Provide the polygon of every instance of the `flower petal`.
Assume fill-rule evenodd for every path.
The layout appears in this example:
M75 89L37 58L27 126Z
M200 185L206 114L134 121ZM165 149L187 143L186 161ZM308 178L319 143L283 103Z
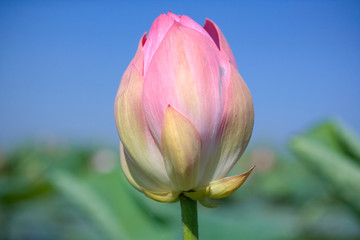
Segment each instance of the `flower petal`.
M230 72L230 64L223 54L219 51L213 43L200 33L191 29L182 26L175 22L165 37L154 55L144 80L143 100L146 119L151 132L159 147L161 144L161 133L165 111L168 105L170 105L185 116L193 124L200 134L202 140L204 156L201 161L201 165L206 164L208 158L211 154L219 127L224 107L226 95L226 89L228 88ZM199 174L201 179L204 172L202 169Z
M142 192L141 188L134 179L131 174L129 168L126 158L125 153L123 147L123 146L120 142L120 156L121 166L125 176L132 186L136 188L138 191Z
M226 54L229 59L230 63L236 67L237 69L237 67L233 54L229 45L219 27L212 21L208 19L206 19L206 21L204 25L204 28L211 37L221 51L222 52Z
M162 40L174 22L173 18L170 17L165 14L161 14L158 18L156 18L152 25L150 29L149 34L144 46L144 76L146 73L149 65L153 56Z
M213 175L213 180L225 177L233 166L241 156L247 146L251 136L254 122L254 111L252 97L245 83L235 67L232 66L231 71L230 83L228 89L226 102L221 122L221 125L218 137L221 143L220 148L220 157L217 166L215 163L212 169L206 169L210 172L215 169L215 173Z
M143 188L142 190L143 192L147 197L159 202L174 202L178 200L178 195L179 197L180 192L154 192L147 190Z
M200 186L190 191L186 192L184 192L184 195L194 200L200 200L206 198L222 198L227 196L234 192L236 190L243 184L254 168L255 166L254 165L248 172L238 175L220 179L211 182L205 185Z
M238 175L225 178L214 181L209 183L210 189L209 198L215 198L215 199L219 198L223 198L228 196L239 188L246 180L254 168L253 166L248 172Z
M191 123L191 122L170 106L166 110L163 124L162 137L162 152L164 159L166 169L169 177L174 185L174 187L181 191L186 191L191 189L196 186L198 179L199 163L201 151L201 138L195 127Z
M141 66L136 65L133 61L124 74L119 89L120 89L115 101L115 119L119 135L125 151L128 156L130 162L140 171L150 179L157 183L157 187L150 189L158 191L171 188L170 187L169 181L160 151L155 143L153 138L146 124L143 110L142 97L143 78L141 72ZM136 56L142 56L141 47Z
M181 17L181 16L175 14L170 11L169 11L167 15L170 17L172 17L175 21L179 22Z
M175 14L170 11L169 11L167 15L170 17L171 17L177 22L184 26L194 30L202 34L206 37L211 41L213 41L211 37L205 29L191 18L185 15L180 16Z
M193 190L185 192L184 191L184 195L196 201L204 198L208 197L208 196L210 192L210 186L208 185L204 186L202 186L196 189L197 190Z
M131 158L121 144L121 165L124 173L127 179L135 188L141 192L143 192L143 189L149 189L149 191L167 191L170 189L166 186L164 187L159 181L158 179L154 178L148 174L133 160Z

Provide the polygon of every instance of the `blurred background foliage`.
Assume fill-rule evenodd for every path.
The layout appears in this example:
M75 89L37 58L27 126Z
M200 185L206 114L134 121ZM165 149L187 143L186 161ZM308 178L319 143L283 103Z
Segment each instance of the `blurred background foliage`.
M123 175L120 168L118 150L104 147L85 147L77 145L55 144L44 143L19 146L8 152L0 152L0 239L110 239L181 239L179 203L165 204L150 200L132 188ZM256 164L255 171L244 185L230 197L222 200L218 208L210 209L199 206L200 237L204 239L360 239L360 141L355 133L342 124L335 121L327 121L316 126L308 131L293 138L287 149L278 149L270 144L253 145L229 174L244 172Z

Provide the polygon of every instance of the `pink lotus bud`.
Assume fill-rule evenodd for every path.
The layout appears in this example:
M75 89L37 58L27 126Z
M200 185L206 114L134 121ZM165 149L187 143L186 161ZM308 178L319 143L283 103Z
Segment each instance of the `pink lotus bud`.
M155 20L150 30L148 37L144 34L139 43L137 52L124 74L115 101L115 119L121 142L121 161L123 170L130 183L137 189L152 199L163 202L176 201L181 193L195 200L206 198L219 198L226 197L238 188L246 179L251 171L232 177L224 178L243 153L249 141L252 131L254 119L253 103L249 90L239 73L231 50L224 36L216 24L207 19L203 28L187 16L178 16L170 12L161 15Z

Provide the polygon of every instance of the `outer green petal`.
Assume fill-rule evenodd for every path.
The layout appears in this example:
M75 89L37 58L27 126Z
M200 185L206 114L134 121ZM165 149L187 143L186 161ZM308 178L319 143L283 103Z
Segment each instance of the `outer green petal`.
M162 153L164 157L165 166L169 177L178 190L185 191L192 189L196 186L198 179L199 163L201 152L201 138L199 133L190 121L169 105L165 112L162 131Z

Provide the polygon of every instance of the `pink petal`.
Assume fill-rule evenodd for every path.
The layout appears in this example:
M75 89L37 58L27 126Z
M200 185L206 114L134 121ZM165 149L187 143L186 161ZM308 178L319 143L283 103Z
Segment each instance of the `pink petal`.
M170 17L172 17L175 21L179 22L181 18L181 16L175 14L170 11L169 11L167 15Z
M212 21L208 19L207 18L204 27L204 28L208 33L221 51L222 52L226 54L229 59L230 63L236 67L237 69L237 66L232 52L230 47L225 38L219 27Z
M184 15L181 17L180 24L182 24L182 25L195 30L202 34L210 40L212 41L212 39L211 37L204 28L192 19L189 17L185 15Z
M143 52L144 50L144 74L146 73L151 60L156 50L164 37L174 22L174 19L170 17L165 14L161 14L158 18L156 18L151 27L149 33L148 37L144 45Z
M208 38L212 41L212 38L204 28L192 19L189 17L185 15L181 16L175 14L170 11L169 12L167 15L171 17L182 25L189 28L193 29L199 32Z
M202 34L177 23L174 24L170 29L155 53L144 79L143 97L144 111L149 128L159 146L161 146L161 132L165 110L169 104L189 119L199 132L204 145L210 148L212 147L220 122L225 102L226 92L228 85L230 70L230 64L224 55L216 48L215 44Z

